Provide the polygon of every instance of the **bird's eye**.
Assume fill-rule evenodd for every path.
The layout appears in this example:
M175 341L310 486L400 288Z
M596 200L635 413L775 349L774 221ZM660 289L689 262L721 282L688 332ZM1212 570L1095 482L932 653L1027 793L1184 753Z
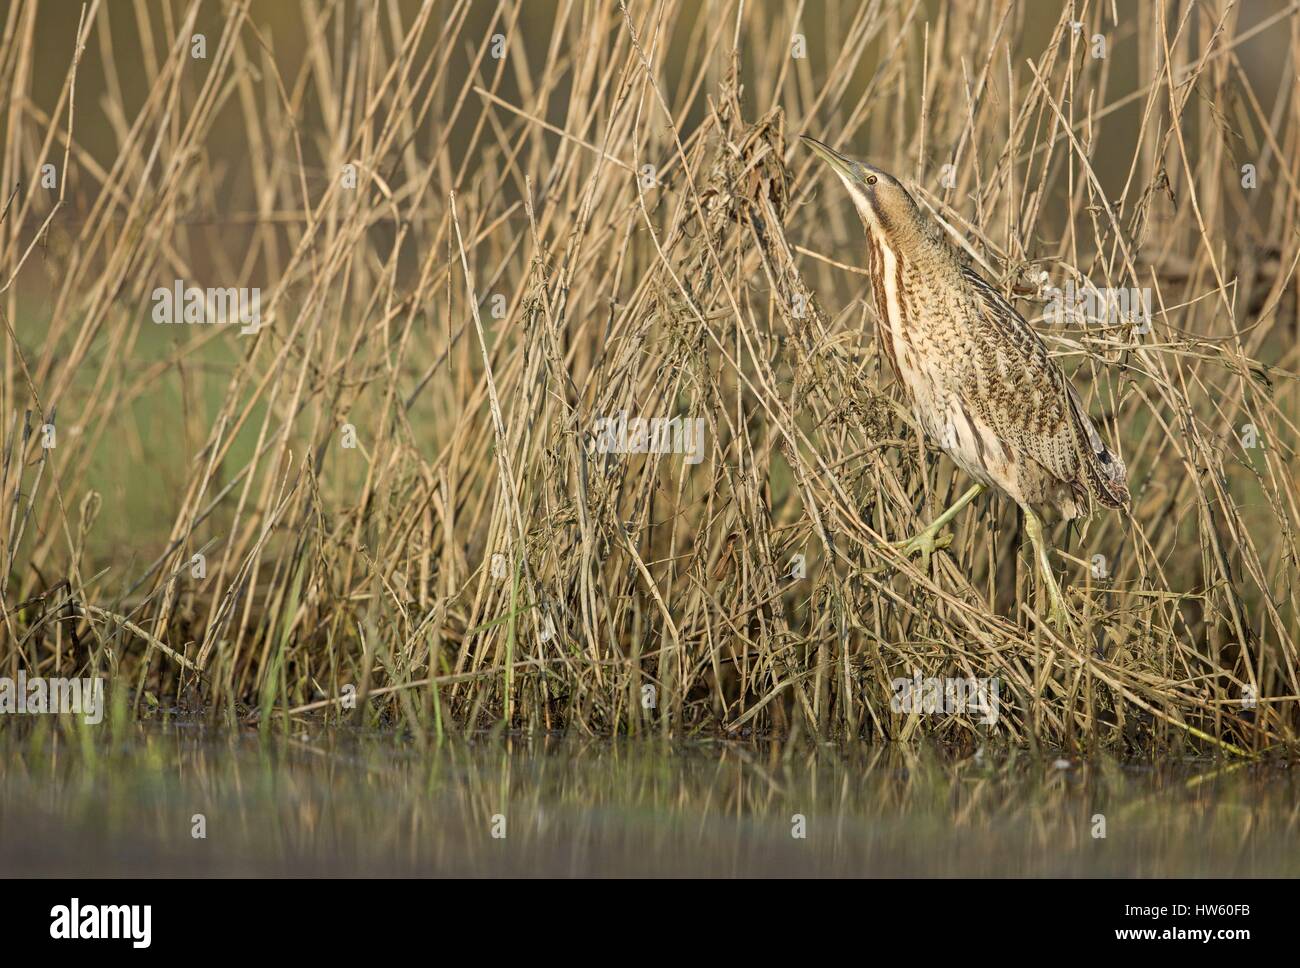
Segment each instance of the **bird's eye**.
M877 181L877 176L873 174L867 177L866 180L867 185L875 185Z

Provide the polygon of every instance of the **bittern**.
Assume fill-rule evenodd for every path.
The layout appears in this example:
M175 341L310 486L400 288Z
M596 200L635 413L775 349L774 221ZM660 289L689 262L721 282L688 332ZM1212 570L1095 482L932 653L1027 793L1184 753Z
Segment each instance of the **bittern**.
M881 169L845 157L812 138L802 138L842 179L866 227L867 263L876 312L878 341L921 428L976 483L920 533L898 546L907 554L922 552L928 561L940 530L985 489L995 486L1019 504L1050 604L1049 620L1060 630L1068 624L1068 611L1052 569L1045 518L1073 519L1089 513L1093 500L1108 508L1126 509L1130 502L1124 463L1105 446L1076 392L1035 331L996 288L963 263L898 179Z

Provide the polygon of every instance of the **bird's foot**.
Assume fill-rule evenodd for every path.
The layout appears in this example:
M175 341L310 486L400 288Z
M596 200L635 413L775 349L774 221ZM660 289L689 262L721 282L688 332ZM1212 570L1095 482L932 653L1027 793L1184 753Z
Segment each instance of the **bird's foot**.
M1071 626L1069 615L1067 610L1062 605L1054 604L1049 611L1048 621L1058 633L1065 634L1069 633Z
M936 530L926 529L909 539L893 543L893 547L903 555L908 557L919 552L922 559L922 570L928 573L931 557L935 551L947 547L952 543L953 537L951 533L938 536Z
M1063 596L1058 588L1050 586L1048 590L1050 602L1048 614L1048 622L1059 635L1069 638L1073 631L1073 623L1067 606Z

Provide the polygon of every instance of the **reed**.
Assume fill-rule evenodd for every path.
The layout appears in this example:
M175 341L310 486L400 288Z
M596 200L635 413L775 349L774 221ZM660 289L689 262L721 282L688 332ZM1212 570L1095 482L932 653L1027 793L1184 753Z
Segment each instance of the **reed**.
M1300 258L1300 6L1144 5L1113 20L1111 6L951 4L586 3L245 3L9 5L3 19L0 298L4 334L0 476L0 669L7 675L105 675L138 717L168 708L284 729L303 717L346 717L434 736L488 728L587 733L800 733L830 738L1079 747L1133 753L1294 751L1300 730L1297 262ZM1015 507L985 496L955 523L953 540L926 572L889 549L959 493L965 482L904 415L876 347L857 217L796 140L818 137L907 178L956 244L1034 320L1129 467L1134 510L1055 538L1078 636L1041 629ZM258 289L261 327L155 323L156 289ZM997 680L1000 716L896 712L897 680L916 676ZM1081 290L1149 291L1150 320L1061 317L1048 287ZM661 421L638 454L636 419Z

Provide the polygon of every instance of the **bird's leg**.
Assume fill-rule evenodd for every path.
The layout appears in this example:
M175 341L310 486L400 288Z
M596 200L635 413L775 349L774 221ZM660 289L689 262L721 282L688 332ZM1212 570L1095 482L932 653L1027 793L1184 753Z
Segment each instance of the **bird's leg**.
M1068 629L1068 613L1064 599L1052 569L1043 522L1032 510L1024 507L1025 528L1033 547L1037 565L1049 598L1049 621L1060 633Z
M928 571L930 557L934 551L951 543L951 535L936 540L937 533L957 516L965 507L986 489L986 484L976 483L965 492L947 509L921 531L911 538L893 544L901 553L908 556L919 551L922 556L922 566L924 571Z

